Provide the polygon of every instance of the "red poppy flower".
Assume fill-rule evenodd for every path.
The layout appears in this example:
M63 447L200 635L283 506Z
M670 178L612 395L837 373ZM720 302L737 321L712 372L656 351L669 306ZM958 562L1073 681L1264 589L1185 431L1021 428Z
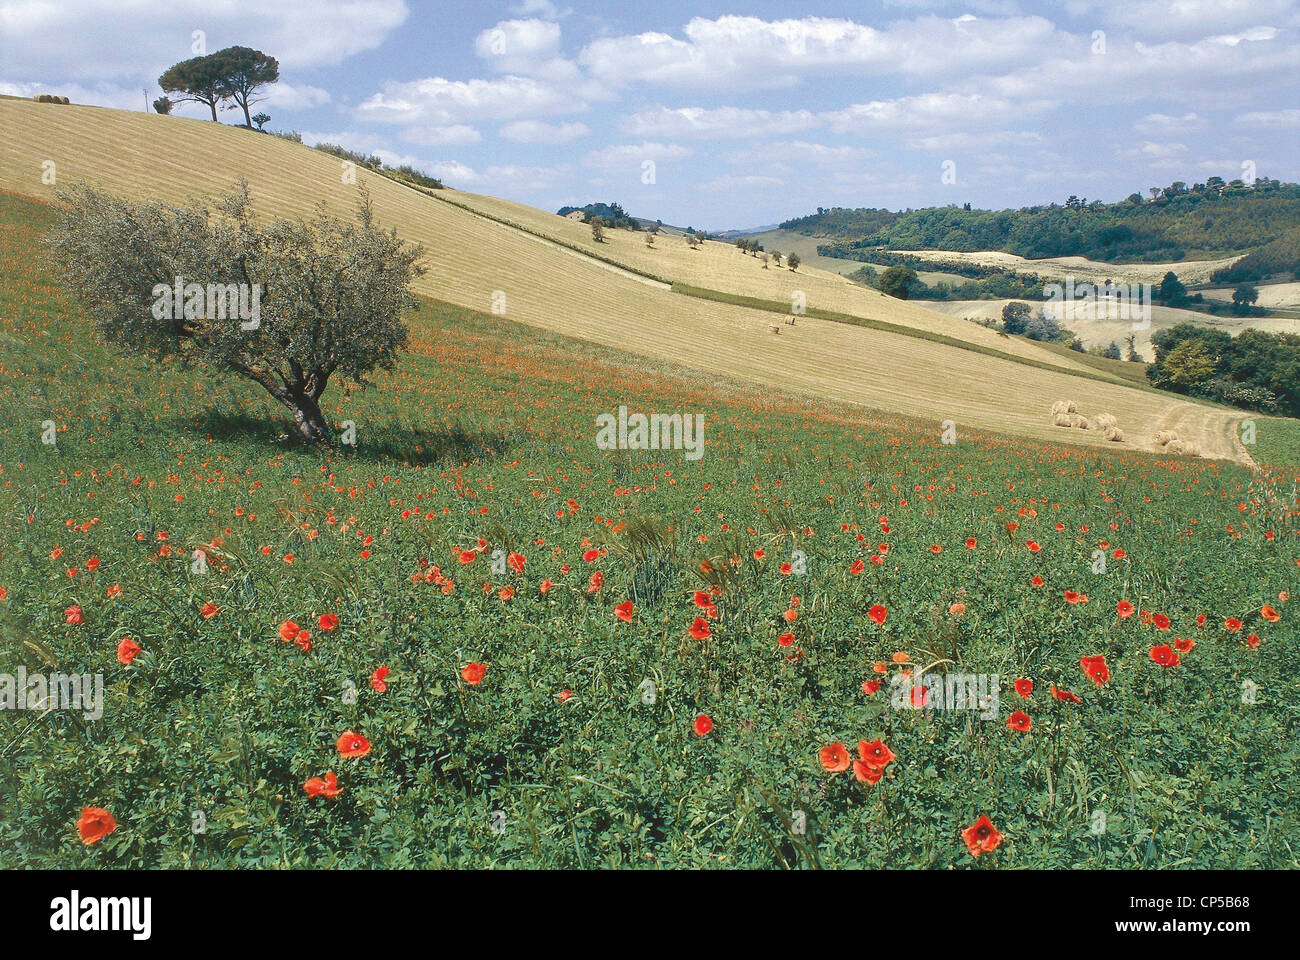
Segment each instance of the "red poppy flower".
M1180 653L1187 653L1196 646L1196 642L1190 639L1174 638L1174 648Z
M338 786L336 774L331 771L326 774L324 778L318 777L312 777L304 783L303 787L308 796L313 798L320 796L331 798L336 797L341 793L343 788Z
M708 734L713 729L713 723L711 719L708 715L701 713L696 718L694 724L694 730L695 734L702 737Z
M562 703L565 702L573 696L572 691L566 688L557 695L557 701Z
M365 737L350 730L346 730L338 739L336 743L336 748L339 754L345 757L364 757L370 752L371 746L369 742Z
M83 613L82 608L78 605L75 604L65 609L65 622L70 625L81 625L83 622Z
M92 845L116 830L118 825L116 820L110 812L102 808L90 807L83 807L77 826L81 841L87 845Z
M526 562L525 558L521 555L517 553L510 553L507 558L507 564L510 570L518 574L523 574Z
M337 628L340 619L335 615L326 613L318 618L318 627L323 632L330 632Z
M1280 614L1271 606L1266 604L1261 607L1260 615L1266 620L1270 622L1275 623L1280 620Z
M136 642L127 637L123 637L119 643L116 651L117 659L124 665L130 665L142 649Z
M370 684L375 691L381 693L386 692L387 688L386 679L391 670L386 666L379 666L373 673L370 679Z
M1101 686L1109 681L1109 669L1103 654L1096 656L1086 656L1080 659L1080 664L1083 671L1097 686Z
M473 562L477 555L474 551L466 550L461 550L458 556L458 559L461 564L469 564Z
M614 612L616 617L625 622L632 622L634 611L634 606L633 602L629 600L622 603L615 607Z
M301 629L297 623L291 620L286 620L280 625L279 632L280 638L286 642L291 642Z
M311 635L309 631L302 629L295 635L294 640L295 645L305 652L310 652L311 648Z
M1233 632L1239 631L1242 627L1242 623L1239 619L1233 618L1226 618L1224 625L1227 630Z
M777 642L782 647L787 647L792 645L795 639L793 633L786 632L780 635Z
M877 604L871 607L868 611L869 618L878 625L883 625L887 618L888 612L884 606Z
M1051 696L1058 700L1065 702L1071 702L1077 704L1083 704L1078 696L1072 692L1060 689L1053 683L1050 687Z
M782 615L785 621L789 623L793 623L797 620L798 616L797 610L792 607L792 608L786 610Z
M862 688L866 695L871 696L875 695L880 689L882 684L880 680L863 681Z
M1156 629L1163 631L1168 630L1171 624L1170 619L1166 615L1159 613L1155 613L1152 618L1152 622Z
M932 554L937 554L942 552L942 546L936 544L932 544L929 549Z
M1022 711L1018 710L1009 715L1006 725L1008 729L1020 732L1029 732L1032 727L1032 721L1030 717Z
M1176 652L1167 645L1161 644L1151 649L1149 653L1150 659L1161 666L1166 668L1178 665L1180 662L1180 658Z
M1041 547L1036 541L1030 540L1026 542L1026 547L1032 552L1036 553L1041 551Z
M965 542L966 547L972 550L976 549L977 545L977 539L973 537L968 537Z
M96 571L100 565L100 561L98 557L92 557L87 560L86 565L87 569L92 572Z
M708 623L704 618L696 617L692 625L689 629L689 635L696 640L703 640L711 637L711 629Z
M859 757L863 763L880 769L884 768L896 758L895 754L879 738L872 742L860 741L857 746Z
M1025 678L1015 680L1014 687L1017 694L1026 699L1031 696L1034 686L1033 681Z
M1073 605L1088 602L1088 597L1084 594L1069 590L1064 591L1064 597L1067 602Z
M469 685L479 685L484 678L486 670L486 665L478 663L469 663L461 672L461 676L465 683Z
M219 607L214 603L209 601L204 604L200 611L200 615L205 619L213 619L219 612Z
M870 765L860 760L853 760L852 765L853 772L855 779L859 782L864 782L870 785L874 785L880 781L884 774L884 767L878 767Z
M962 836L972 856L978 858L982 853L991 852L999 846L1002 840L1002 836L996 829L986 814L982 815L976 823L962 832Z
M850 568L850 573L855 576L860 575L866 566L860 558L853 562Z
M1122 619L1127 619L1134 613L1135 609L1132 603L1126 600L1121 600L1117 606L1117 614Z
M1042 587L1044 584L1044 579L1040 576L1036 575L1030 581L1033 586L1038 587Z
M819 752L819 758L822 765L825 770L832 773L841 772L849 768L850 758L848 751L842 743L834 743L822 748Z

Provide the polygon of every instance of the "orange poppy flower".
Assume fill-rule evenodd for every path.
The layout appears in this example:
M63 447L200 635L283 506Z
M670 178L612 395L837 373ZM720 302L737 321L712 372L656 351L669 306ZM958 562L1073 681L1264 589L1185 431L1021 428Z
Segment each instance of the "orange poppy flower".
M339 754L345 757L364 757L370 752L371 746L369 742L365 737L350 730L346 730L337 740L336 747Z
M954 602L950 604L949 610L949 614L954 617L960 617L965 613L966 607L964 603L960 602Z
M323 614L318 619L318 627L323 632L329 632L337 628L340 619L335 615L331 614Z
M127 637L123 637L117 647L116 653L118 661L124 665L130 665L142 649L136 642Z
M297 623L291 620L286 620L280 625L279 632L280 638L286 642L291 642L297 635L301 629Z
M201 616L205 619L210 619L215 617L219 612L218 606L214 603L209 601L204 604L200 611Z
M824 769L828 772L837 773L848 769L850 765L850 756L845 746L841 743L833 743L822 748L819 752L819 759Z
M461 675L463 681L469 685L479 685L484 678L486 670L486 665L478 663L470 663L462 670Z
M1029 732L1032 727L1032 721L1030 717L1022 711L1018 710L1009 715L1006 725L1008 729L1020 732Z
M859 757L864 764L883 770L891 762L896 759L896 755L883 743L882 739L878 739L872 742L860 741L857 746Z
M318 777L313 777L306 781L303 786L305 792L311 797L324 796L330 798L337 797L344 789L338 786L336 773L328 771L324 778Z
M713 729L713 723L711 719L708 715L701 713L696 717L693 727L695 734L702 737L708 734Z
M697 616L689 630L689 635L696 640L701 640L708 639L711 635L711 629L707 621Z
M864 782L870 785L874 785L882 779L884 772L884 768L872 766L860 760L853 760L852 767L855 779L859 782Z
M1077 704L1082 704L1081 699L1075 694L1069 691L1060 689L1053 683L1050 687L1051 696L1056 699L1065 702L1069 702Z
M118 825L112 814L105 809L93 807L83 807L77 826L81 841L87 845L91 845L99 841L116 830Z
M632 622L634 611L634 606L633 602L629 600L622 603L615 607L614 612L616 617L625 622Z
M1266 604L1261 607L1260 615L1267 621L1274 623L1278 622L1280 619L1280 614L1272 607Z
M883 625L888 615L886 608L882 605L876 604L871 607L868 611L868 617L878 625Z
M982 853L991 852L999 846L1002 840L1002 836L996 829L986 814L981 816L978 821L973 825L962 831L962 836L972 856L978 858Z
M1132 603L1126 600L1121 600L1116 609L1118 616L1122 619L1127 619L1134 613L1135 609Z
M850 573L855 576L860 575L866 566L860 558L854 561L850 568Z

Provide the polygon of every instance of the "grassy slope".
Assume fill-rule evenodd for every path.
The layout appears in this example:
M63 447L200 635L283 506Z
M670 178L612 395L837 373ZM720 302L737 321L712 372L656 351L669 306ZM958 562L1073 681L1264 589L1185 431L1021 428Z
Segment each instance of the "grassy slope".
M1239 414L989 357L891 333L810 318L778 339L769 333L770 313L684 296L635 280L538 237L460 209L466 203L495 215L534 221L563 238L591 245L588 228L534 209L474 195L437 191L431 197L358 169L357 176L370 188L379 220L426 244L430 269L419 292L466 307L488 310L497 291L506 294L506 316L527 324L753 383L773 385L974 428L1010 431L1047 440L1057 435L1046 412L1059 397L1073 398L1086 412L1112 412L1139 448L1156 429L1170 428L1196 440L1211 457L1241 456L1229 437ZM354 188L343 183L337 159L276 138L202 121L84 107L45 106L19 101L0 101L0 122L25 134L0 148L0 186L26 195L49 196L51 187L41 182L42 159L55 160L61 184L84 178L121 193L171 200L223 193L241 175L249 180L258 210L265 214L307 214L319 199L340 210L355 201ZM1074 360L890 298L829 274L765 270L727 244L691 252L682 240L663 240L661 249L645 251L640 235L615 231L599 252L639 269L762 299L788 301L795 290L804 290L810 306L859 314L948 335L1083 371L1089 368ZM1076 442L1101 442L1098 437L1080 435Z
M7 667L104 673L105 717L87 724L66 713L0 718L0 867L692 866L969 867L959 830L987 812L1006 839L979 867L1297 867L1296 716L1286 700L1298 666L1282 592L1300 590L1286 492L1236 466L1116 455L965 432L945 447L928 425L744 388L617 352L430 300L413 319L412 350L369 391L330 389L327 415L357 423L359 445L328 458L274 443L276 414L255 387L106 349L86 335L87 320L60 296L37 243L49 211L21 199L0 204L0 620L0 652ZM966 671L1002 674L1002 714L1023 706L1036 723L1029 736L962 716L910 714L860 690L898 652L921 664L956 656ZM707 417L705 458L596 450L593 417L628 402L645 411L699 411ZM881 784L867 789L817 764L821 745L879 737L898 755ZM1123 596L1173 617L1174 631L1199 645L1167 674L1145 656L1163 635L1112 613ZM705 560L728 574L710 641L688 637ZM524 574L493 574L486 555L462 566L455 550L481 539L528 557ZM120 829L93 848L78 843L73 823L86 804L113 810ZM1079 656L1105 653L1113 680L1098 690L1079 673ZM334 769L344 792L335 800L308 800L303 782ZM333 743L347 729L371 740L367 758L341 759ZM276 637L286 617L313 628L309 654ZM454 593L411 580L424 559L456 579ZM1129 552L1102 576L1087 572L1100 540ZM797 548L807 556L807 576L782 576L777 565ZM1045 694L1051 681L1080 693L1082 706L1058 704ZM123 635L144 649L128 669L113 657ZM792 837L782 823L795 808L808 814L807 838ZM458 679L468 661L488 664L480 687ZM1036 680L1031 700L1011 693L1013 676ZM391 669L383 695L366 682L379 664ZM1243 677L1259 685L1259 705L1240 703ZM1095 808L1108 814L1100 841L1086 829ZM633 623L613 618L615 603L635 598ZM213 558L205 575L189 565L197 545ZM702 711L716 724L707 738L690 731ZM1280 625L1257 616L1263 602L1283 608ZM46 418L60 426L55 446L39 442ZM333 634L314 626L324 611L341 616ZM851 570L888 541L884 563ZM1086 589L1088 604L1065 604L1064 589ZM1247 620L1242 634L1221 629L1225 615ZM489 829L491 810L505 811L506 833ZM883 626L865 614L877 602L890 612ZM193 811L205 811L207 832L191 833ZM645 679L656 682L655 703L642 703ZM778 616L799 595L795 624ZM85 622L65 623L74 602Z

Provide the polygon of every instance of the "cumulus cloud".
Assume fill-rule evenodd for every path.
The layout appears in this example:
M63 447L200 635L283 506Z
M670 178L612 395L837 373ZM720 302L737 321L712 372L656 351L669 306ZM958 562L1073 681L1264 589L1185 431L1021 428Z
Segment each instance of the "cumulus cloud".
M626 116L619 126L633 136L652 137L688 137L728 139L785 135L809 129L822 123L817 116L808 110L780 111L729 106L710 109L698 107L669 108L660 107Z
M579 112L588 108L585 102L560 87L531 78L511 75L495 79L452 80L441 77L432 77L406 82L390 82L360 105L357 112L363 119L407 125L422 123L441 125L463 123L479 119L510 120Z
M1040 61L1053 55L1054 25L1038 16L985 19L967 15L952 19L930 16L901 21L879 29L850 20L817 17L772 21L746 16L724 16L713 20L695 17L683 29L684 40L659 32L597 39L584 47L578 61L596 78L613 86L641 82L688 87L708 84L711 89L768 88L793 85L814 76L836 73L878 75L888 74L942 76L1019 61Z
M203 29L207 51L247 42L250 23L256 25L257 45L278 58L284 70L336 64L355 54L375 48L408 19L408 10L403 0L316 0L312 3L269 3L264 0L225 0L218 4L193 0L135 0L129 3L104 3L100 0L7 0L0 8L0 32L5 70L11 76L60 76L73 80L156 77L170 64L193 56L194 30Z
M504 139L520 143L537 144L562 144L587 135L590 131L586 125L580 122L572 122L548 123L536 120L521 120L503 126L498 133Z

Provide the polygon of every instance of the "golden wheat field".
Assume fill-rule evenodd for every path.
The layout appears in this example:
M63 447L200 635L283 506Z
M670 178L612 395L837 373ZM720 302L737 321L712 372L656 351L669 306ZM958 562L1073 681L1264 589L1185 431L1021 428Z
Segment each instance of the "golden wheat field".
M485 312L502 303L507 319L755 384L888 410L963 426L1076 443L1105 443L1093 431L1053 428L1048 410L1057 399L1072 399L1083 413L1113 413L1126 435L1125 448L1156 449L1149 437L1158 430L1172 430L1195 443L1208 457L1247 460L1234 431L1244 413L1072 374L1087 369L1075 360L910 303L894 300L825 271L768 268L729 245L711 242L694 251L679 237L663 237L647 250L642 234L614 230L597 251L588 227L533 208L451 190L439 199L359 168L355 178L370 190L379 221L425 247L428 272L416 285L417 293ZM211 122L98 108L0 100L0 122L11 133L0 151L0 188L43 199L80 179L128 197L176 202L227 193L239 177L247 178L258 215L306 216L319 201L340 213L356 200L356 187L344 182L338 158L279 138ZM976 345L1052 366L1048 369L916 337L804 316L788 326L771 312L686 296L570 249L587 245L601 257L665 279L735 294L785 302L802 290L808 305L960 338Z

